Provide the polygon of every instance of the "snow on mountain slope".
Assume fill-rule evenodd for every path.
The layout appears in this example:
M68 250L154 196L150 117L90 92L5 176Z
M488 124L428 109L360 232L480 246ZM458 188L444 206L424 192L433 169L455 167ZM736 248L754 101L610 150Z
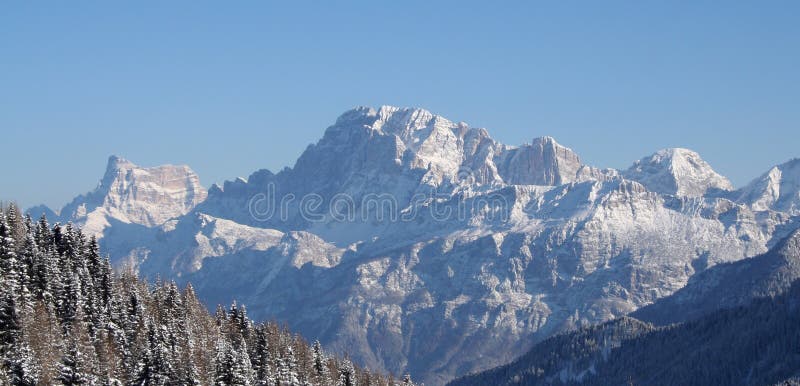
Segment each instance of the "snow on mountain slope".
M198 176L187 166L164 165L150 168L140 167L125 159L112 155L108 161L106 172L96 189L86 194L79 196L60 210L56 220L64 222L70 221L82 226L86 233L102 237L104 229L110 226L112 221L141 225L151 227L159 225L170 219L187 213L206 198L207 192L200 184ZM45 208L32 208L34 212L48 213Z
M189 281L210 306L236 298L246 302L252 316L285 320L296 330L352 354L361 363L398 374L408 370L430 385L439 385L454 377L503 363L526 351L534 343L560 331L621 316L679 290L698 273L719 264L760 254L797 225L783 205L758 206L747 199L737 200L728 181L710 168L696 153L682 149L665 150L640 160L629 171L601 170L582 163L576 153L545 136L523 146L508 146L491 139L487 130L453 122L424 110L383 106L378 109L363 107L344 112L316 143L307 147L294 166L275 173L264 170L210 189L206 201L190 182L170 201L157 194L139 195L124 187L142 183L138 173L121 172L126 166L113 167L96 194L77 198L76 203L99 202L88 206L105 223L103 245L117 263L135 265L142 274ZM140 216L139 207L158 212L163 205L163 217ZM335 214L343 202L348 217ZM783 195L793 189L779 184ZM182 173L187 183L194 173ZM314 197L311 207L303 198Z
M703 160L698 154L688 149L674 148L659 151L636 162L633 166L623 173L623 177L641 182L651 191L666 194L695 197L703 196L711 190L731 191L733 187L728 179L715 172L708 163Z
M721 308L731 308L744 305L759 297L774 297L789 289L794 281L800 278L800 230L796 230L766 253L750 258L730 263L717 265L692 277L688 284L677 292L631 314L633 318L660 325L666 325L695 319Z
M738 192L738 200L750 204L756 211L773 210L796 215L800 214L800 159L794 159L774 167L766 173L753 181Z
M197 291L216 297L225 288L215 282L236 283L234 293L249 304L253 315L283 319L302 332L322 339L336 348L350 350L361 363L395 372L411 371L430 384L439 384L461 373L508 361L537 341L557 332L623 315L681 288L697 270L695 262L702 259L708 266L763 252L773 225L747 221L731 227L718 220L736 210L743 219L756 218L748 208L720 198L705 204L704 199L665 197L648 191L639 183L619 179L611 181L589 181L542 189L502 188L511 205L507 222L487 219L484 209L475 206L464 220L444 223L422 216L409 230L399 222L385 237L360 243L344 251L339 264L330 267L281 264L279 269L254 257L235 260L236 264L213 261L185 279L208 286ZM259 277L276 278L264 286Z

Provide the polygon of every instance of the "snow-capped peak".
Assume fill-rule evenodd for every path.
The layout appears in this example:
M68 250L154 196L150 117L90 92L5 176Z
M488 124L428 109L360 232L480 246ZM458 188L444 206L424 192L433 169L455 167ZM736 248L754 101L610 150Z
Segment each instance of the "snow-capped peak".
M738 200L750 204L754 210L774 210L786 212L793 215L800 214L800 158L795 158L785 163L775 166L739 191Z
M82 226L87 233L101 236L104 229L114 221L136 224L151 227L160 225L170 219L187 213L207 197L207 191L200 184L198 175L186 165L165 165L153 167L141 167L124 158L112 155L108 160L106 170L102 179L93 191L77 197L60 211L57 220L74 222Z
M661 150L637 161L622 175L626 178L640 182L649 190L660 193L681 196L698 197L715 190L730 191L733 187L729 180L723 176L715 172L711 166L701 158L699 154L691 150L682 148L671 148Z

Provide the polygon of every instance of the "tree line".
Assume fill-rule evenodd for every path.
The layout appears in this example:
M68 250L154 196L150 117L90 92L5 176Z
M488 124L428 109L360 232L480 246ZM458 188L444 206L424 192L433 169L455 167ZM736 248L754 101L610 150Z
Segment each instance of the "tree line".
M383 386L412 385L409 375L398 379L359 367L346 357L327 354L318 341L312 344L275 322L256 323L248 318L245 306L234 303L228 308L218 307L213 316L200 302L190 284L181 290L174 282L157 281L151 284L141 279L131 270L115 272L108 258L102 256L96 239L86 235L74 225L49 225L45 215L35 222L12 204L0 206L0 385L166 385Z

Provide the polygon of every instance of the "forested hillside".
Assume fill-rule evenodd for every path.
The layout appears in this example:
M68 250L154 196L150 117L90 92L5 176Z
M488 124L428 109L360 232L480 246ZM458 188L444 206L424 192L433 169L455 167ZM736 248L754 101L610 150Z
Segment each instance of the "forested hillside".
M301 337L276 323L255 323L247 317L246 307L234 303L228 310L220 307L213 316L201 304L190 285L181 291L173 282L158 282L153 285L141 280L132 272L114 273L108 260L102 256L95 239L85 237L81 230L69 224L50 226L44 216L35 222L29 217L21 217L17 208L12 205L0 209L0 356L2 363L0 385L192 385L383 385L412 384L408 376L401 381L357 367L348 359L326 354L317 342L310 345Z

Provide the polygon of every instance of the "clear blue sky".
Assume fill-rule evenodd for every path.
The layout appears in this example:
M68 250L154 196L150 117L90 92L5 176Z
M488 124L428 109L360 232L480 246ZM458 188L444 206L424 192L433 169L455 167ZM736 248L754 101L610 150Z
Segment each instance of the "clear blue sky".
M635 160L664 147L687 147L695 150L739 187L776 164L800 155L800 2L641 1L543 2L329 2L80 1L22 2L0 4L0 199L15 199L24 206L43 202L58 208L74 195L93 189L102 174L108 156L115 153L142 165L185 162L197 171L205 187L263 168L274 170L290 165L308 144L316 141L341 112L356 105L422 106L450 119L488 128L496 139L515 145L548 134L577 151L587 163L602 167L625 168Z

